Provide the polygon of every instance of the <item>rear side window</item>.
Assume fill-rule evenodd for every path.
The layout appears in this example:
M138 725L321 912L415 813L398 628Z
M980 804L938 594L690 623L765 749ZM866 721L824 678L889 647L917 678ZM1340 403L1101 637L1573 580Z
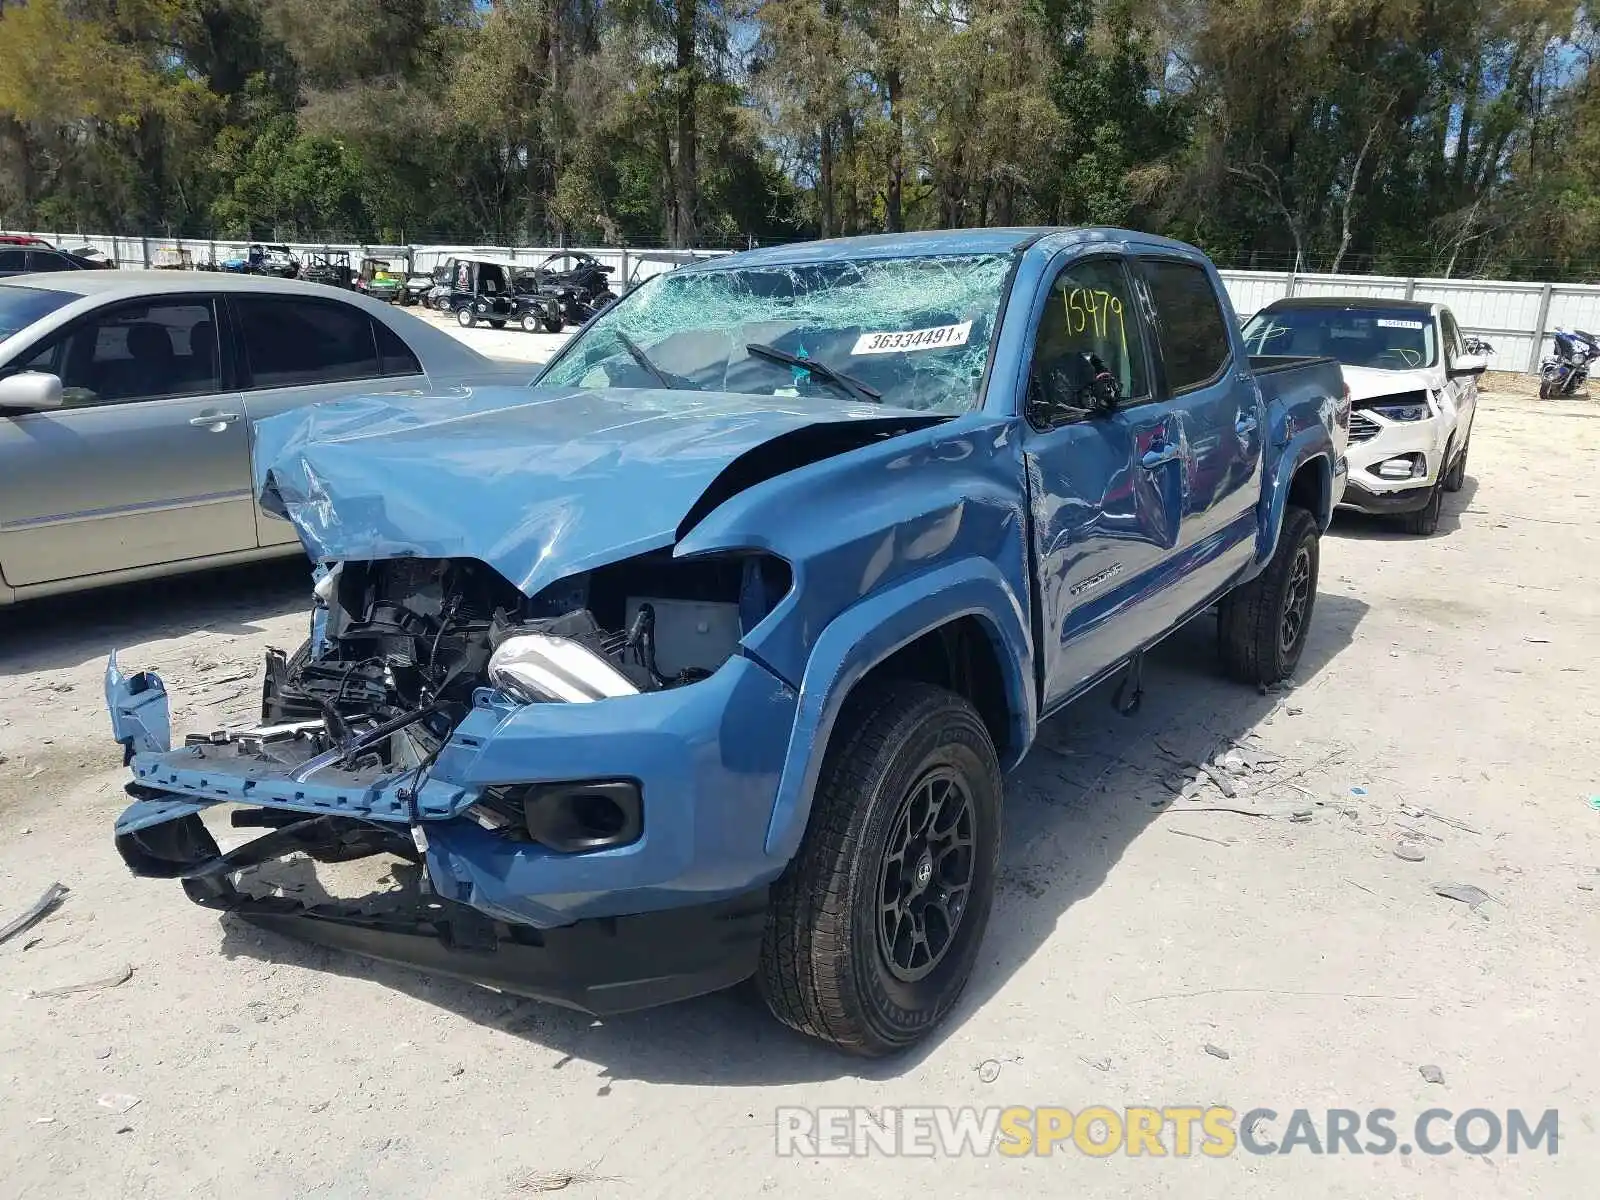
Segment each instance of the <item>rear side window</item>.
M28 252L24 250L0 248L0 271L21 273L28 271Z
M1162 354L1168 389L1174 394L1209 383L1220 375L1230 355L1231 345L1226 322L1209 276L1203 268L1187 263L1150 260L1143 265L1157 319L1158 340Z
M75 269L74 264L60 254L45 250L34 250L29 252L29 270L33 272L49 272Z
M372 320L362 311L340 303L291 297L235 295L233 300L242 330L246 360L254 387L267 388L358 380L380 375L379 355Z
M420 363L398 334L381 321L373 320L380 360L380 373L387 376L422 374Z

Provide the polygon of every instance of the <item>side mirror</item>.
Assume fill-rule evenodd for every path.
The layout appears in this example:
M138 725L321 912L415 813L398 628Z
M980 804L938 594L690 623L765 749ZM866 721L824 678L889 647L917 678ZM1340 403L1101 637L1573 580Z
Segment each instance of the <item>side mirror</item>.
M1488 361L1486 357L1480 354L1469 354L1458 357L1448 373L1450 377L1480 376L1488 369Z
M41 372L23 372L0 379L0 413L22 413L57 410L64 406L62 381L57 375Z

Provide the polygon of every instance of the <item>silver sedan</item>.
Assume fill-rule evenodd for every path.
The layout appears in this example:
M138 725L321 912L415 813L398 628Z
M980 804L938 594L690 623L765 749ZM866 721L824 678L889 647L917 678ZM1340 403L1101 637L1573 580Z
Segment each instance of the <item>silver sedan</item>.
M253 422L290 408L361 393L431 390L476 382L525 382L532 371L497 365L431 325L389 305L318 284L211 273L120 271L42 273L0 280L0 603L300 551L292 526L261 511L253 498L250 461Z

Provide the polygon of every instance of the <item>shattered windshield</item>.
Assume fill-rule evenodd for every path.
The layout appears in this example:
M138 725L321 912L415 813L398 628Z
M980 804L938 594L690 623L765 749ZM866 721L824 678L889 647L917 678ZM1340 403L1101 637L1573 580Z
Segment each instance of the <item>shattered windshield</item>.
M537 380L539 385L641 388L669 387L783 397L876 395L886 406L956 413L975 407L1013 254L853 260L656 275L601 315ZM815 360L816 371L792 360Z

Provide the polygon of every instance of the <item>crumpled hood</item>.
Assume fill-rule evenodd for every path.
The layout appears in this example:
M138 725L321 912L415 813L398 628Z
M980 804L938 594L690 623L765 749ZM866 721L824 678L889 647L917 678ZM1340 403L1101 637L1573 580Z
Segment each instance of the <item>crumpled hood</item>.
M1345 365L1341 369L1353 401L1357 401L1414 391L1431 391L1442 387L1441 373L1435 369L1399 370L1388 370Z
M257 423L253 462L256 490L265 509L291 519L314 561L468 557L484 561L529 596L565 576L673 543L679 523L724 468L745 452L794 430L829 423L926 424L944 419L931 414L813 397L794 399L668 390L498 387L464 388L441 394L357 397L280 414Z

